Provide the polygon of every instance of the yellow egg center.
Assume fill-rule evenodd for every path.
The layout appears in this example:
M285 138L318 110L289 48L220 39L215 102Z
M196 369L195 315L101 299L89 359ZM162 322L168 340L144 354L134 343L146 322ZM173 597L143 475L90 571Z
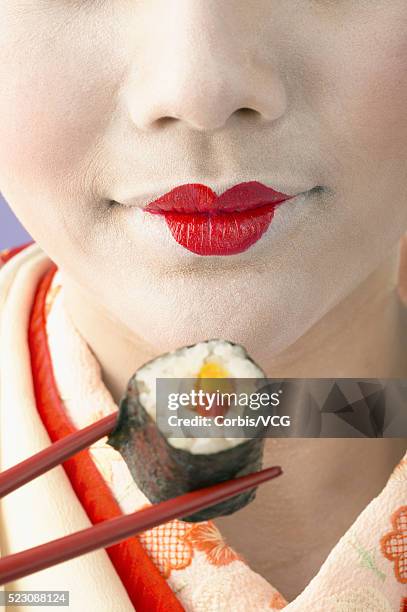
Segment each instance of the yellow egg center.
M214 361L206 361L201 367L198 373L194 387L197 392L201 390L207 394L232 393L234 390L234 383L227 369L221 363ZM202 405L198 406L196 411L207 416L225 415L228 410L228 405L218 405L215 399L209 411L204 400Z
M197 378L227 378L229 375L228 371L221 365L218 363L209 361L204 363L200 369Z

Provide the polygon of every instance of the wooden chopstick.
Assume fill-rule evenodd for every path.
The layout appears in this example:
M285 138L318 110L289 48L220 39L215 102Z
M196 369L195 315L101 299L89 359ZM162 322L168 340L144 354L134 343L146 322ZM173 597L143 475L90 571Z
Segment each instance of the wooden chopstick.
M112 431L117 421L118 410L96 422L61 439L18 464L0 473L0 499L6 495L64 461L76 453L86 448Z
M232 497L248 489L253 488L267 481L280 475L282 471L278 465L261 471L188 493L141 510L136 512L111 519L74 533L24 551L13 554L0 559L0 585L6 584L20 578L95 550L105 548L137 534L174 519L184 517Z

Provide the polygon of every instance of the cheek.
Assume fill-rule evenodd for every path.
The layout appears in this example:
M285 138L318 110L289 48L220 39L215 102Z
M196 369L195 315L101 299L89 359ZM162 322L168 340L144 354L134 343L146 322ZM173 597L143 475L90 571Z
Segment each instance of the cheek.
M108 111L108 104L105 99L103 89L89 79L89 72L81 72L84 67L79 64L74 74L69 74L60 66L48 66L46 73L41 69L27 65L24 70L19 70L19 81L13 88L9 88L7 94L0 97L0 163L2 168L11 168L27 181L58 180L70 174L92 145L102 127L103 119ZM44 57L40 62L44 65L48 63Z
M336 213L343 222L339 225L347 229L346 241L353 240L362 257L374 257L371 248L373 242L379 251L383 250L382 257L396 243L407 227L407 39L405 35L407 23L384 22L379 28L377 23L355 28L336 41L331 40L323 59L318 61L319 73L313 82L322 84L316 90L314 99L326 150L332 152L327 157L327 175L330 186L336 193Z
M403 60L398 58L398 64L390 59L386 62L382 60L377 66L366 66L366 71L357 82L348 84L344 81L344 87L349 86L349 96L343 100L343 112L349 123L347 125L340 119L337 126L342 126L342 132L359 147L361 156L366 155L373 162L385 162L391 159L405 161L407 157L407 81L404 77L407 69L407 45L405 46Z
M407 160L407 38L405 34L407 27L407 19L401 28L393 23L374 28L358 29L340 42L340 48L333 49L324 66L326 73L326 95L321 115L323 122L327 121L335 135L339 147L353 149L359 158L368 158L370 164L391 159Z
M53 195L60 190L72 189L82 166L86 163L87 156L94 152L100 134L104 132L111 116L118 77L118 67L108 55L106 33L102 23L100 32L84 24L81 28L72 24L64 29L62 15L59 23L45 23L45 16L42 20L20 23L18 30L14 27L12 36L7 37L0 42L0 136L0 188L5 191L23 188L31 190L39 196L45 197L48 191ZM35 36L28 37L27 32L35 32Z
M364 58L359 56L352 81L343 74L342 82L344 90L348 86L348 93L343 99L343 117L339 116L338 127L341 131L340 140L343 144L344 160L344 168L348 180L343 189L345 199L352 203L353 212L357 208L367 236L382 241L384 249L397 241L407 228L407 81L405 77L407 69L407 37L403 36L403 40L393 46L386 40L378 41L374 49L369 46Z

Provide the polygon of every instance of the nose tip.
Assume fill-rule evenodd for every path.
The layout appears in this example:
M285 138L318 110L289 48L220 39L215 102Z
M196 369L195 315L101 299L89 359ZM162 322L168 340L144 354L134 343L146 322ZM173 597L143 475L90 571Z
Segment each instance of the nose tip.
M275 79L274 84L253 86L254 91L239 91L236 87L236 83L224 83L218 88L214 82L208 82L203 86L198 87L190 82L187 87L178 86L175 93L164 88L158 96L138 95L138 102L132 105L131 112L132 121L138 129L145 131L161 129L181 122L198 131L217 131L222 129L231 118L254 122L267 122L274 121L283 114L286 105L285 90Z
M126 89L128 110L135 126L141 130L157 129L178 122L200 131L221 130L231 117L248 120L271 121L280 117L284 112L286 105L286 92L278 68L278 63L273 53L273 41L260 40L253 20L249 19L250 8L238 15L225 3L212 2L208 0L177 0L176 19L160 20L160 52L158 53L148 44L135 56ZM225 28L225 17L228 24Z

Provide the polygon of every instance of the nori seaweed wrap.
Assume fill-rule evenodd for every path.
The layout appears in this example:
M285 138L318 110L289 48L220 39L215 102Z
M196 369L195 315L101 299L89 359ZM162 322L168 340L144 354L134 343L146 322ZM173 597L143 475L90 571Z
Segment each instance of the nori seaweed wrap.
M120 404L120 411L117 425L108 438L108 443L121 453L135 481L140 489L152 503L157 503L197 489L257 471L262 468L262 461L264 440L260 437L248 438L168 438L156 423L156 378L193 379L199 381L203 379L222 379L227 382L234 378L264 379L264 373L248 356L243 346L221 340L210 340L195 345L182 348L152 360L140 368L129 381L127 391ZM254 499L257 489L253 489L182 519L187 521L198 522L233 513Z

